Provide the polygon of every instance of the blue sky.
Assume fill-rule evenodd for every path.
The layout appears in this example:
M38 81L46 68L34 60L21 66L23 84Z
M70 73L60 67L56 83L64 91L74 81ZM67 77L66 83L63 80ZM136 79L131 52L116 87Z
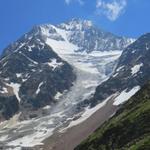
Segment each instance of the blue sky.
M98 26L106 30L114 33L118 35L121 35L129 37L138 37L142 34L150 31L150 21L149 17L150 13L150 0L0 0L0 52L10 43L16 40L23 34L31 29L34 25L39 24L48 23L57 24L66 21L70 20L72 18L76 18L87 19L91 20Z

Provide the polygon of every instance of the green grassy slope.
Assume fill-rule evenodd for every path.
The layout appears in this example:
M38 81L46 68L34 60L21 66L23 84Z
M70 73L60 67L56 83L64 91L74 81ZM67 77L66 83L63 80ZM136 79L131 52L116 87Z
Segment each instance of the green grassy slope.
M87 139L80 144L75 150L150 150L150 83L146 85L134 96L116 113L116 115L106 122L98 129Z

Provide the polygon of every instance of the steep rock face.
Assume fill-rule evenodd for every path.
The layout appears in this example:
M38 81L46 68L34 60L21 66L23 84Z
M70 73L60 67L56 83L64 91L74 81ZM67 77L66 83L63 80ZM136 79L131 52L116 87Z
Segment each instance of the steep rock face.
M8 96L10 97L4 96L0 96L0 111L1 109L0 114L0 120L2 121L6 119L8 119L14 115L15 113L19 111L19 105L18 101L15 96Z
M135 87L139 86L143 86L150 78L150 34L148 33L139 38L139 39L125 49L122 54L120 58L117 66L113 74L109 79L98 86L94 95L94 99L93 100L92 105L94 105L99 101L103 100L109 96L117 92L117 93L121 93L124 89L126 93L127 92L128 92Z
M150 148L150 123L149 119L150 113L150 83L149 83L142 87L140 91L131 98L123 107L119 109L115 116L110 119L106 122L99 128L86 140L79 145L75 150L114 150L112 149L119 150L121 149L126 150L149 150Z
M67 62L63 60L53 51L51 47L46 44L43 40L40 34L38 34L38 30L33 30L28 34L24 36L19 40L5 49L0 62L0 74L1 84L0 99L2 107L2 114L7 118L11 117L14 113L18 111L18 108L25 111L37 109L56 102L57 98L54 97L59 93L59 95L70 88L72 84L75 79L75 75L71 66ZM11 113L7 108L12 106L12 99L14 99L14 106L16 103L16 109ZM5 105L3 102L6 98ZM6 113L9 111L10 114Z

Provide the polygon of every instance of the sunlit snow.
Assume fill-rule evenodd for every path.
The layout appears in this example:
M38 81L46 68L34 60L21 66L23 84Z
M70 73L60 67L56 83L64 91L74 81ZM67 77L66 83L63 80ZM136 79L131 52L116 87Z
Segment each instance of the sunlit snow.
M19 102L21 101L20 97L19 96L19 90L21 85L19 83L15 83L11 82L10 84L6 84L11 87L12 87L13 91Z
M43 84L43 82L41 82L38 87L36 91L36 93L37 95L40 91L40 89Z
M57 60L55 59L51 59L51 62L46 63L51 67L53 68L54 71L57 67L60 67L64 64L61 62L57 62Z
M143 65L143 63L139 63L141 64L135 65L135 66L131 68L131 71L132 75L133 75L139 72L141 68Z
M131 97L138 91L141 89L139 88L141 87L137 86L133 88L129 91L127 91L127 89L121 92L119 96L116 98L115 99L113 105L119 105L123 103L129 99Z

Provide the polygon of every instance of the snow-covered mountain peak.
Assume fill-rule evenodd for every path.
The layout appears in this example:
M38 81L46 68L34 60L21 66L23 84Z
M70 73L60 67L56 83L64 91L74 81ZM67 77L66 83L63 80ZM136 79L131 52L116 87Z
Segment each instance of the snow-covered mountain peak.
M29 32L28 36L36 37L35 36L37 37L35 38L40 37L40 39L44 40L45 42L46 38L50 38L54 39L58 41L62 40L62 41L64 40L62 36L61 38L61 34L60 36L59 34L56 30L56 27L54 25L48 24L44 24L42 25L38 25L33 27L33 29Z
M134 41L134 39L117 36L109 32L107 32L98 27L94 25L91 21L87 20L76 19L72 19L72 20L65 23L63 23L56 25L47 24L38 26L36 27L37 32L35 33L40 33L40 35L46 42L49 45L54 49L63 49L64 53L65 51L78 52L85 52L90 53L94 51L108 51L121 50L121 51Z
M51 48L52 46L53 50L59 54L60 52L63 53L70 53L83 52L90 53L94 51L100 51L98 52L109 51L114 51L118 50L121 51L134 41L133 39L117 36L109 32L107 32L96 26L90 21L89 20L73 19L72 20L65 23L62 23L57 25L47 24L34 26L32 30L28 33L23 36L19 41L15 42L9 46L9 47L4 50L3 56L8 54L5 53L10 53L14 49L16 49L26 43L28 43L34 39L34 41L40 41L41 44L48 44Z
M0 61L0 93L4 102L2 106L5 113L5 117L9 118L18 112L21 112L20 118L21 120L30 119L27 124L21 122L16 126L4 131L3 133L0 133L0 137L5 137L12 132L11 137L0 140L0 147L2 142L8 147L13 147L18 146L25 147L37 145L56 130L58 131L62 127L63 123L68 124L76 118L80 117L81 113L89 109L89 105L93 105L97 101L88 101L94 93L97 86L98 85L112 75L115 70L118 60L124 48L130 43L130 39L117 36L109 32L106 32L93 25L91 21L75 19L73 19L69 22L58 25L47 24L35 26L30 32L26 34L17 41L10 45L4 50L3 57ZM135 74L144 66L142 64L138 63L129 71ZM24 130L34 126L31 131L24 132ZM5 94L10 91L11 95L3 96ZM18 107L11 109L13 105ZM31 138L27 137L29 132ZM48 111L44 109L48 107Z
M74 30L82 30L87 29L92 27L93 25L92 21L88 20L85 20L73 18L72 20L65 23L63 23L57 26L63 29L71 31Z

